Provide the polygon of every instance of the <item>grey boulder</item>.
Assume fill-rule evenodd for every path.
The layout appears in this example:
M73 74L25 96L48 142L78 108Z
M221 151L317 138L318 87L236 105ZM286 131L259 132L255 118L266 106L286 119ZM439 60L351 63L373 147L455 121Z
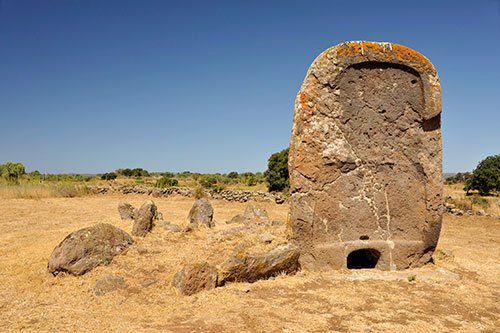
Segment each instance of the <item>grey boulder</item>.
M107 265L112 261L113 257L125 251L133 242L132 237L127 233L121 229L109 224L101 224L79 230L70 234L53 250L48 263L48 271L54 275L64 272L74 275L81 275L102 264Z
M208 200L204 198L200 198L193 205L188 215L189 225L190 228L195 228L201 225L204 225L211 228L215 226L213 219L214 210Z

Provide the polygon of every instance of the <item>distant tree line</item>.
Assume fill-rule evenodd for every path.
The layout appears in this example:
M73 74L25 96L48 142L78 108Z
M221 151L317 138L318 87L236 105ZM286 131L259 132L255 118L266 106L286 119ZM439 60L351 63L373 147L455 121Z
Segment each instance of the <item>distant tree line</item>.
M235 171L224 174L220 173L206 174L187 171L177 173L169 172L150 172L142 168L130 168L118 169L112 172L95 175L71 174L43 174L38 171L27 173L23 164L15 162L9 162L0 165L0 177L8 183L15 184L21 179L29 181L59 181L88 182L94 179L99 179L109 181L115 180L119 177L135 177L137 182L143 182L142 178L149 177L148 181L156 187L163 188L179 185L179 181L198 184L202 188L214 190L221 190L231 184L243 184L250 187L266 182L269 192L281 192L288 193L290 184L289 179L288 162L289 148L271 154L268 160L268 169L264 172L249 172L239 173ZM473 172L458 173L445 179L447 184L464 184L464 190L468 194L472 191L477 191L481 195L487 195L492 192L500 192L500 155L494 155L486 158L479 163Z
M465 183L472 177L472 173L470 172L466 172L462 173L460 172L452 176L450 176L445 179L445 184L451 185L454 184Z

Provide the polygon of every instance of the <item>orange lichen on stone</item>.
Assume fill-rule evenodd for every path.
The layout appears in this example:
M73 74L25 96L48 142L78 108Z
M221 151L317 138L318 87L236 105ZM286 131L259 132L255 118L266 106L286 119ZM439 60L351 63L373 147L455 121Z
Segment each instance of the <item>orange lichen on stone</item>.
M433 66L427 58L420 53L405 46L398 44L392 44L393 52L397 55L398 60L407 62L412 65L418 68L421 68L427 71L436 72Z
M290 203L289 238L301 249L300 262L303 268L317 270L353 268L373 268L391 270L422 266L430 261L438 240L441 226L442 182L441 132L440 127L441 100L439 80L435 69L426 57L402 45L383 42L352 41L340 44L326 50L318 56L309 69L298 94L295 106L289 157L290 187ZM404 132L411 128L411 136Z
M384 62L382 61L392 62L396 60L400 63L406 64L431 74L435 73L435 70L429 60L421 54L405 46L398 44L375 42L360 41L358 42L349 42L340 44L324 52L322 57L327 58L335 50L339 58L347 58L364 57L368 60L372 60L373 57L378 61Z
M301 92L299 92L299 99L301 106L305 109L307 108L308 98L308 97L305 93Z

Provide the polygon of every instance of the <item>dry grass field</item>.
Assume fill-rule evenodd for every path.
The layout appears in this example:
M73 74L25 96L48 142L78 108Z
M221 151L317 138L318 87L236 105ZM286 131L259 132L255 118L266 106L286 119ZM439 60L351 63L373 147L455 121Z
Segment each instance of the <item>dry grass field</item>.
M127 201L137 207L149 198L142 196L110 196L63 198L18 199L0 198L0 324L0 331L118 331L123 332L152 331L177 332L495 332L499 330L500 296L499 292L500 258L500 220L486 217L459 217L445 215L442 233L434 263L422 268L397 272L364 270L318 273L302 271L293 276L280 276L273 280L260 281L254 284L235 283L191 296L179 296L171 285L172 276L186 263L205 261L216 265L222 263L237 246L247 246L260 252L285 242L286 227L261 227L247 234L228 234L225 230L235 227L224 222L245 209L245 204L212 200L217 226L213 229L201 229L188 233L170 233L158 226L144 239L137 238L134 245L123 255L117 256L109 266L102 266L81 277L49 275L46 269L47 261L54 247L71 231L101 222L110 223L131 232L131 222L121 221L117 211L118 202ZM194 199L179 197L154 199L166 220L183 225ZM96 280L110 273L124 277L127 287L101 296L95 296L91 289ZM268 210L271 220L286 220L288 206L269 203L259 203ZM259 235L268 231L277 236L272 244L260 244Z

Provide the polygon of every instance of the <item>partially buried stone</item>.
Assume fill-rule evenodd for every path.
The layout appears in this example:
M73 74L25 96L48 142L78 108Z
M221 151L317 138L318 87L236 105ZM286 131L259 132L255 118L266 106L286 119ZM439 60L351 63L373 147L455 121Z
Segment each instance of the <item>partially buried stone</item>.
M269 233L265 233L260 236L260 240L264 243L270 244L275 238L276 237Z
M260 207L253 205L248 205L245 209L244 213L234 216L231 220L226 223L231 224L246 224L259 225L268 224L269 220L268 214L266 210Z
M235 281L238 282L254 282L261 279L266 279L270 277L276 276L282 273L289 274L296 272L300 267L298 260L300 255L297 247L291 244L286 244L265 253L253 255L239 251L233 254L222 266L219 272L219 279L218 284L223 285L227 282Z
M102 264L106 265L110 263L114 256L121 253L131 245L133 241L130 235L122 230L109 224L97 224L96 226L81 229L70 234L55 248L50 257L48 264L48 271L54 275L64 272L74 275L82 275L97 266Z
M191 295L201 291L216 288L218 279L217 269L205 262L186 266L176 273L173 279L172 284L182 295Z
M173 232L179 232L181 231L181 227L179 225L168 223L169 224L165 223L164 224L160 224L160 226L164 228L166 231ZM166 221L161 221L164 222Z
M93 293L97 296L102 296L110 292L120 289L126 289L126 284L124 278L120 276L108 274L102 278L98 279L94 284L92 288Z

